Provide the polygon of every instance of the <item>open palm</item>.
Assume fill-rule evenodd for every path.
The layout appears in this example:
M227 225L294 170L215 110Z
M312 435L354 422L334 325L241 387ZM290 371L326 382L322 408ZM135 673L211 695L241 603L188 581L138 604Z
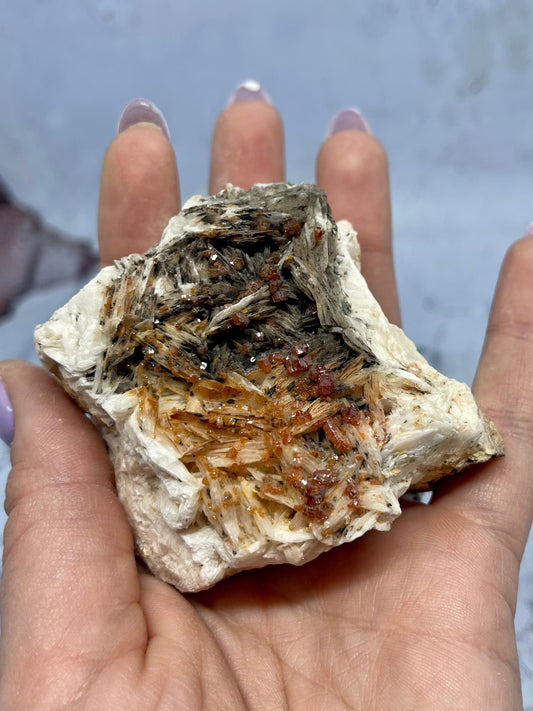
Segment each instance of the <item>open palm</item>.
M522 708L513 620L519 565L532 517L533 484L529 469L533 454L533 239L523 239L510 249L503 268L476 383L477 400L499 427L507 446L506 456L439 485L431 506L409 505L389 533L371 533L300 568L278 566L238 575L197 596L185 596L137 567L126 517L115 495L106 449L95 429L48 375L28 364L3 363L0 370L15 410L15 439L12 450L13 469L8 482L2 601L0 707L4 711L114 710L147 711L211 709L416 711L517 710ZM120 134L109 148L103 167L99 224L103 263L129 252L143 250L156 240L168 218L179 209L178 177L171 146L159 129L139 123ZM350 130L335 134L322 145L317 164L317 182L327 190L335 218L349 218L359 231L366 279L391 320L399 321L390 242L390 213L386 158L380 143L363 131ZM213 142L210 189L215 191L229 181L244 186L283 179L283 143L281 122L273 107L259 101L233 104L218 120Z

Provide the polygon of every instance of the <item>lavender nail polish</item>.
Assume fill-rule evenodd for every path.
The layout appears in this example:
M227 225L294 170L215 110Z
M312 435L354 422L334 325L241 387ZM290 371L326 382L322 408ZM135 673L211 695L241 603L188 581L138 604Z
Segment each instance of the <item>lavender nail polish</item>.
M328 138L336 133L347 130L357 130L372 134L369 123L360 111L354 108L347 108L336 113L332 118L328 126L326 133L326 138Z
M145 122L153 124L162 130L167 139L170 139L168 126L163 114L154 104L146 99L140 98L130 101L123 111L119 120L117 132L119 133L136 124Z
M533 222L531 222L527 227L524 233L524 237L529 237L533 236Z
M250 79L238 85L229 98L227 105L228 107L236 103L248 101L261 101L270 104L272 104L270 97L267 93L256 80Z
M2 382L0 380L0 437L9 447L13 440L14 431L13 418L13 410L6 390Z

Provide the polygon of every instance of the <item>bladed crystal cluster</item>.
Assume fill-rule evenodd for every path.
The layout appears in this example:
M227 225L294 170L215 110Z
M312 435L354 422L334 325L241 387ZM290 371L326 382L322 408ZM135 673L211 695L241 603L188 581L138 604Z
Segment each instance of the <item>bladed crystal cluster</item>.
M429 366L401 330L388 322L361 275L356 234L349 222L332 220L325 193L311 184L254 185L248 192L231 186L212 197L193 197L169 223L159 243L143 255L133 254L106 268L35 333L38 356L103 431L115 470L117 491L129 517L139 553L153 572L183 591L199 591L240 570L285 562L302 565L333 546L352 541L371 529L387 530L400 512L399 496L442 476L503 453L502 441L491 422L480 412L468 387L444 376Z

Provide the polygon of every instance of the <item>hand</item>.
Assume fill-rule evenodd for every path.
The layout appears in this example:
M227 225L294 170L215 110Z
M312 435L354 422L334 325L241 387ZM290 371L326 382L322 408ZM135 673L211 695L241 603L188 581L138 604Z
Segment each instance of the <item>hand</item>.
M430 506L409 506L389 533L373 532L300 568L280 566L238 575L201 594L187 597L136 567L130 530L114 491L106 449L95 429L49 375L25 363L4 363L0 371L15 412L15 435L6 503L9 518L6 526L1 605L2 620L0 706L4 711L152 711L166 709L333 711L338 709L472 711L522 709L519 672L513 622L519 565L533 515L533 396L533 238L517 241L505 258L474 390L481 406L497 424L506 442L507 456L441 483ZM102 262L148 248L158 238L169 217L179 211L179 186L174 154L164 134L153 126L137 123L118 135L108 150L102 172L99 225ZM378 141L361 129L337 132L322 145L317 162L317 183L327 190L335 218L349 218L359 231L363 253L363 271L391 321L400 321L391 255L390 207L386 155ZM209 191L218 191L228 180L241 186L284 179L282 123L274 108L263 101L236 102L219 117L213 140Z

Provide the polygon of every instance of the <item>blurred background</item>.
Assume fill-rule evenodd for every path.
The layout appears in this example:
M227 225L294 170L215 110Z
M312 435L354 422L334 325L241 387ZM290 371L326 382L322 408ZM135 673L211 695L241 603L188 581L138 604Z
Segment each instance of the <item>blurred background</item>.
M183 198L206 191L211 131L234 86L249 77L261 82L285 120L287 176L292 181L313 180L316 153L333 112L351 105L361 110L388 151L391 171L396 262L405 329L432 364L450 376L472 383L499 266L509 244L523 234L533 216L533 43L533 5L524 0L271 0L267 3L250 0L180 0L87 0L73 4L58 0L19 0L2 6L0 27L0 236L0 356L33 359L32 330L73 294L95 269L97 195L101 161L124 105L134 97L147 97L159 106L166 116L179 165ZM526 711L533 711L533 543L523 564L516 625L520 651ZM0 453L0 486L5 480L10 464L4 447Z

